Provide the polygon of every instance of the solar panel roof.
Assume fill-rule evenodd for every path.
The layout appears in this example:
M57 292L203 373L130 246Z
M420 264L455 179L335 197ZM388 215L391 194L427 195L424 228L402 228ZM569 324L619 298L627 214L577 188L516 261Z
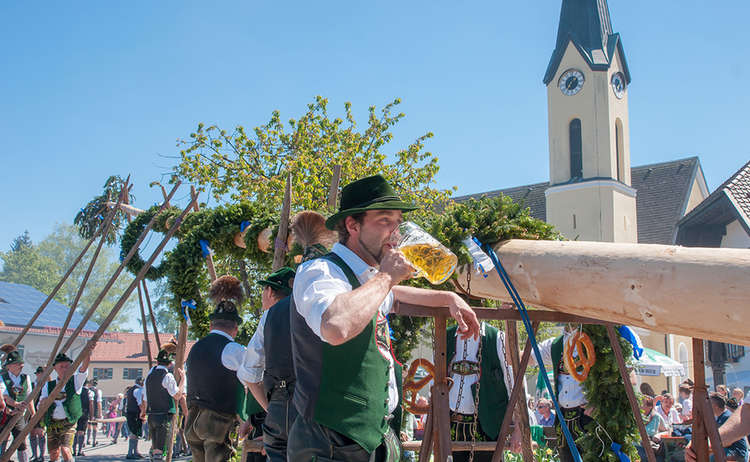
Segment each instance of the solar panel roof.
M47 295L32 287L25 285L0 281L0 321L9 326L25 326L47 297ZM69 307L53 299L32 326L36 328L42 328L46 327L61 328L69 311ZM71 319L70 328L78 326L83 318L80 314L75 313ZM84 330L96 331L99 325L89 320L84 326Z

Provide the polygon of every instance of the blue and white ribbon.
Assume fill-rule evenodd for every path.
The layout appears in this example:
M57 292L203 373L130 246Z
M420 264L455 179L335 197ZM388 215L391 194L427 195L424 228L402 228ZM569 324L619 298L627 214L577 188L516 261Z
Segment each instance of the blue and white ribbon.
M181 300L181 311L184 318L188 326L192 326L191 320L188 309L196 310L197 306L195 300L192 299L188 300Z
M246 228L250 226L251 222L249 221L242 221L240 225L240 232L244 232Z
M488 255L482 251L480 242L476 237L470 236L463 240L462 242L467 248L472 258L474 271L480 274L486 279L488 276L487 272L492 270L494 268L494 264Z
M202 252L202 254L204 258L210 256L208 255L213 255L213 251L209 246L209 242L206 240L200 240L199 242Z
M622 445L614 442L612 442L611 447L612 450L618 458L619 462L631 462L628 456L622 452Z
M628 327L630 326L621 325L618 329L619 334L632 345L633 349L633 354L636 360L640 359L644 351L642 343L639 337L632 328Z

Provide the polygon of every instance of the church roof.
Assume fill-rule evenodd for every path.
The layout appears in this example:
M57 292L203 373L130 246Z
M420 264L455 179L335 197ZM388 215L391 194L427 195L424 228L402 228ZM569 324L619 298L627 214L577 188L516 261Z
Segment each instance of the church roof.
M721 185L697 206L682 218L678 224L682 233L680 244L692 245L697 236L690 233L692 227L700 227L704 228L697 238L704 244L708 234L717 234L713 239L720 244L724 231L723 226L737 219L750 235L750 162L748 162ZM713 228L718 225L718 230ZM717 242L712 243L718 245Z
M615 55L615 49L619 50L624 75L627 84L631 83L631 79L619 33L613 33L608 6L606 0L563 0L562 4L556 45L549 63L543 80L546 85L553 79L569 43L573 43L586 61L592 70L608 70Z
M637 206L638 243L675 244L676 225L685 212L692 185L701 167L697 156L678 160L635 167L631 168L631 186L637 190L636 200ZM495 197L501 194L509 196L516 202L530 208L530 212L533 217L546 221L546 204L545 191L549 186L549 182L545 182L455 197L455 201L460 202L473 198L478 199L484 196Z

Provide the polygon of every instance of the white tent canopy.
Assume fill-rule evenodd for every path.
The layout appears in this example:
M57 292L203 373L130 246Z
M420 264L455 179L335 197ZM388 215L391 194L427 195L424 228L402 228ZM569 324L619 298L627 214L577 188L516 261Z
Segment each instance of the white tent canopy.
M678 376L685 376L685 370L682 364L667 356L654 350L645 347L643 354L639 360L637 360L635 370L636 374L644 376L656 376L663 375L667 377Z

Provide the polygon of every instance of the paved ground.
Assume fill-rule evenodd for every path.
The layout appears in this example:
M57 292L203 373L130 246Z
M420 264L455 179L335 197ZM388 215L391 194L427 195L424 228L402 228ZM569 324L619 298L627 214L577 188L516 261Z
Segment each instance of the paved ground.
M102 438L101 433L97 439L97 446L86 446L83 451L85 456L75 458L77 462L119 461L125 461L128 450L128 443L127 439L119 438L117 444L113 444L110 438ZM138 449L141 454L147 455L150 447L150 441L139 440ZM186 461L191 459L190 457L179 457L172 460ZM146 457L142 462L149 462ZM45 453L45 461L49 460ZM17 456L12 459L17 461ZM32 453L28 450L29 455Z

